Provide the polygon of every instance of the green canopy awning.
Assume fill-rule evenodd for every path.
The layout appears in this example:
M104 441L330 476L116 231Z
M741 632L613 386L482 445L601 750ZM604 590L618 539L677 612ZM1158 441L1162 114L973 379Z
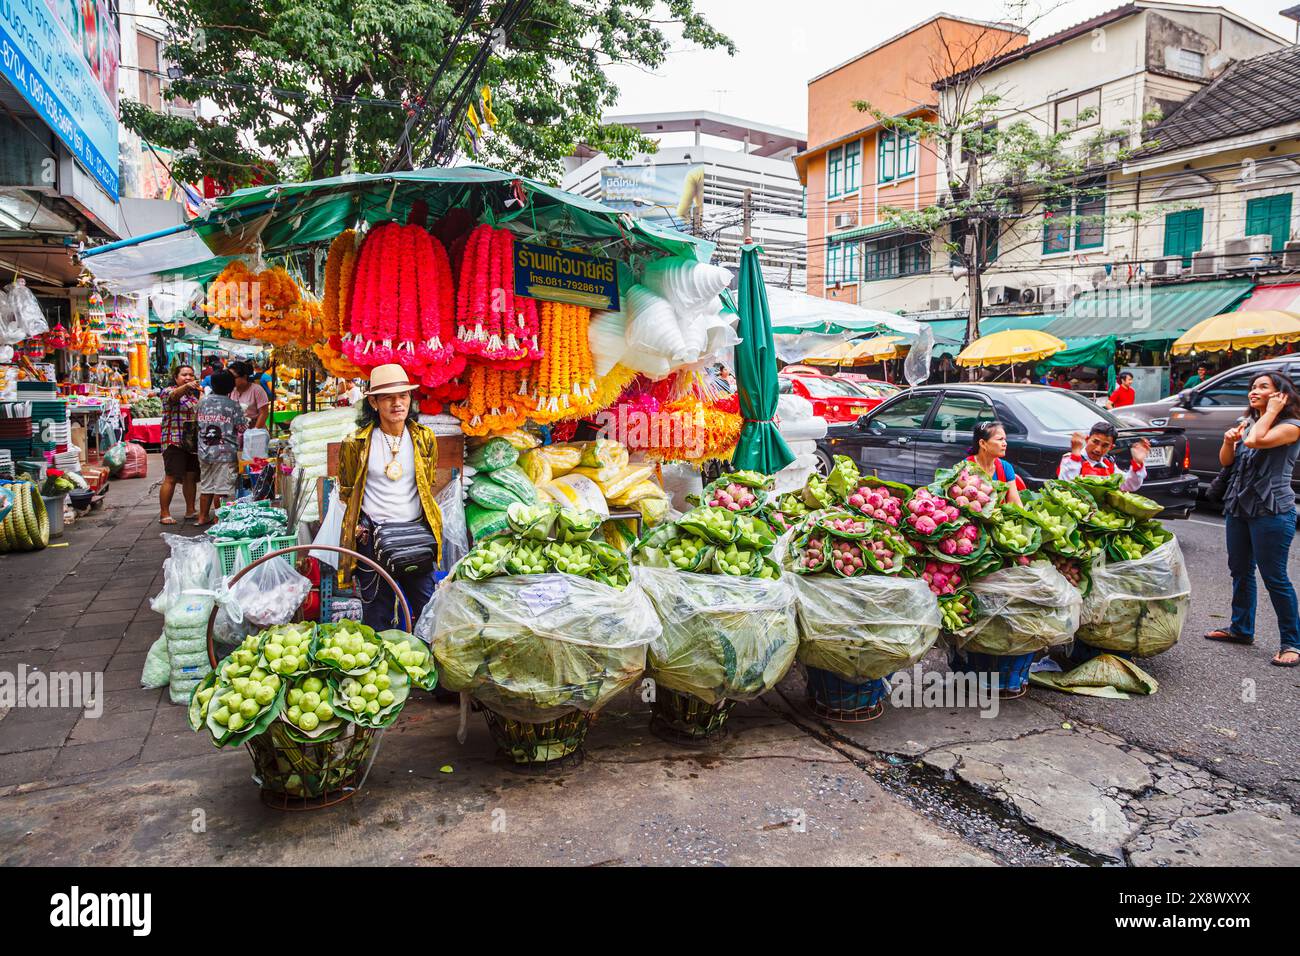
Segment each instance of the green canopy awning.
M735 370L741 414L744 421L733 460L735 468L774 474L792 462L795 457L774 422L778 398L777 366L767 294L758 257L762 250L757 244L746 243L741 249L737 297L739 319L737 331L741 341L735 346Z
M1064 339L1087 337L1113 336L1124 343L1149 342L1175 339L1202 320L1234 309L1252 290L1254 283L1249 279L1229 279L1160 286L1139 286L1088 291L1076 297L1059 316L1042 330Z
M329 242L343 230L363 222L405 221L416 200L426 203L431 223L451 208L465 207L497 225L507 224L536 241L552 238L624 259L630 254L652 257L674 255L708 261L714 243L632 217L581 196L507 172L477 165L375 174L349 175L307 182L250 187L221 198L206 218L191 221L185 227L85 251L80 257L93 273L101 270L121 287L145 288L181 271L189 279L205 280L219 273L230 257L258 250L271 256ZM207 247L211 259L194 256L190 237L199 237ZM522 207L510 201L515 183L529 199Z

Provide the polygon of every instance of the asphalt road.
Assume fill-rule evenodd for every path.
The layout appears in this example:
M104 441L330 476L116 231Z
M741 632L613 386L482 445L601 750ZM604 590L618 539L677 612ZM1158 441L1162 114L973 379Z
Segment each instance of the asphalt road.
M1066 716L1096 724L1137 744L1205 766L1237 782L1300 805L1300 668L1278 668L1268 662L1279 646L1277 622L1261 581L1254 646L1227 645L1204 640L1202 634L1229 622L1231 585L1227 569L1222 518L1216 513L1204 513L1185 521L1168 522L1179 538L1192 582L1192 609L1178 645L1140 664L1161 683L1158 692L1149 698L1120 701L1089 698L1036 689L1033 696ZM1300 587L1300 547L1294 547L1290 559L1291 579Z

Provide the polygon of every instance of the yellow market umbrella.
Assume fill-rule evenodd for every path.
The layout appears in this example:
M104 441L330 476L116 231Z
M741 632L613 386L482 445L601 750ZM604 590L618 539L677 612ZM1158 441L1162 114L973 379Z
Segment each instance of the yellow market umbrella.
M877 336L870 339L840 343L831 347L818 355L805 357L802 362L812 365L845 366L874 363L898 357L897 344L907 341L903 336Z
M1225 313L1205 319L1190 329L1174 342L1171 348L1172 354L1183 355L1198 352L1250 349L1283 343L1300 341L1300 314L1277 310L1258 310Z
M1061 339L1039 330L1019 329L1009 329L981 337L973 342L956 357L956 362L963 366L990 366L1037 362L1065 349L1067 345Z

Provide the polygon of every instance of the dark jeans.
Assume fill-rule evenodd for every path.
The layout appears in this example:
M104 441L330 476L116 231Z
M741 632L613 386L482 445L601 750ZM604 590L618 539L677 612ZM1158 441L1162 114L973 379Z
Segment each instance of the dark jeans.
M362 622L378 631L403 626L402 615L392 589L379 573L358 562L354 575L355 588L363 603ZM408 628L413 632L417 621L433 594L435 585L434 571L421 574L392 575L409 606L412 618ZM356 550L368 558L374 559L373 535L367 535L364 541L359 542Z
M1231 631L1253 639L1255 629L1256 589L1255 568L1259 569L1278 620L1282 648L1300 649L1300 624L1296 593L1287 571L1289 550L1296 531L1296 514L1293 510L1279 515L1250 518L1241 518L1225 515L1226 537L1229 567L1232 579L1232 600Z

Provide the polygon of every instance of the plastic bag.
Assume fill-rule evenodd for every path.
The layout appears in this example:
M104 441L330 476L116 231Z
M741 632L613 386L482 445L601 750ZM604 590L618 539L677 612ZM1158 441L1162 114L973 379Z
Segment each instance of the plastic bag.
M319 529L312 542L314 546L326 545L336 547L340 545L342 527L345 511L338 496L337 489L332 489L326 513ZM319 551L312 550L308 555L337 570L341 556L336 552L323 550Z
M655 681L670 689L713 704L725 699L750 700L771 689L783 678L794 661L799 645L796 595L788 576L767 580L685 572L672 569L639 566L634 569L634 582L644 589L659 617L663 633L650 644L647 669Z
M278 558L254 567L231 588L231 596L247 621L265 627L288 623L311 591L312 585L309 579L296 571L287 558Z
M417 625L416 635L432 643L442 687L469 693L495 713L521 721L548 721L576 709L593 713L637 680L645 669L647 647L660 633L660 624L645 594L635 584L620 591L596 581L560 574L497 577L479 582L452 581L440 587Z
M161 635L150 647L144 663L141 679L142 687L151 689L163 687L167 684L170 678L170 663L168 658L166 637Z
M918 579L905 579L873 575L850 578L823 576L791 578L798 597L799 646L798 661L808 666L828 671L851 683L866 683L910 667L924 657L938 639L941 623L937 599L925 582Z
M120 479L143 478L147 476L148 466L148 457L145 448L140 444L133 442L126 442L123 466L115 477Z
M1190 581L1177 540L1171 540L1138 559L1119 562L1096 561L1091 570L1092 588L1083 603L1082 621L1077 637L1091 646L1148 658L1169 649L1180 637L1190 603Z
M1078 590L1047 561L1036 561L1029 565L1004 568L977 579L968 587L975 599L975 609L971 626L952 635L957 647L963 650L1001 656L1016 656L1070 643L1079 627L1082 599Z
M17 324L25 333L25 338L41 335L49 331L49 327L36 296L26 286L24 279L18 278L7 289L8 307Z
M206 534L215 539L251 539L284 535L287 529L288 519L285 511L272 505L269 501L240 500L217 509L218 523L207 530Z
M470 547L466 513L459 481L453 479L436 494L435 501L442 515L442 560L439 566L439 570L447 571L468 552Z
M104 453L103 461L109 472L110 478L116 478L120 476L122 470L126 463L126 445L122 441L112 446Z
M713 305L721 292L729 286L732 274L723 267L681 257L669 257L656 260L645 267L642 280L647 288L669 301L676 310L685 315L694 315Z

